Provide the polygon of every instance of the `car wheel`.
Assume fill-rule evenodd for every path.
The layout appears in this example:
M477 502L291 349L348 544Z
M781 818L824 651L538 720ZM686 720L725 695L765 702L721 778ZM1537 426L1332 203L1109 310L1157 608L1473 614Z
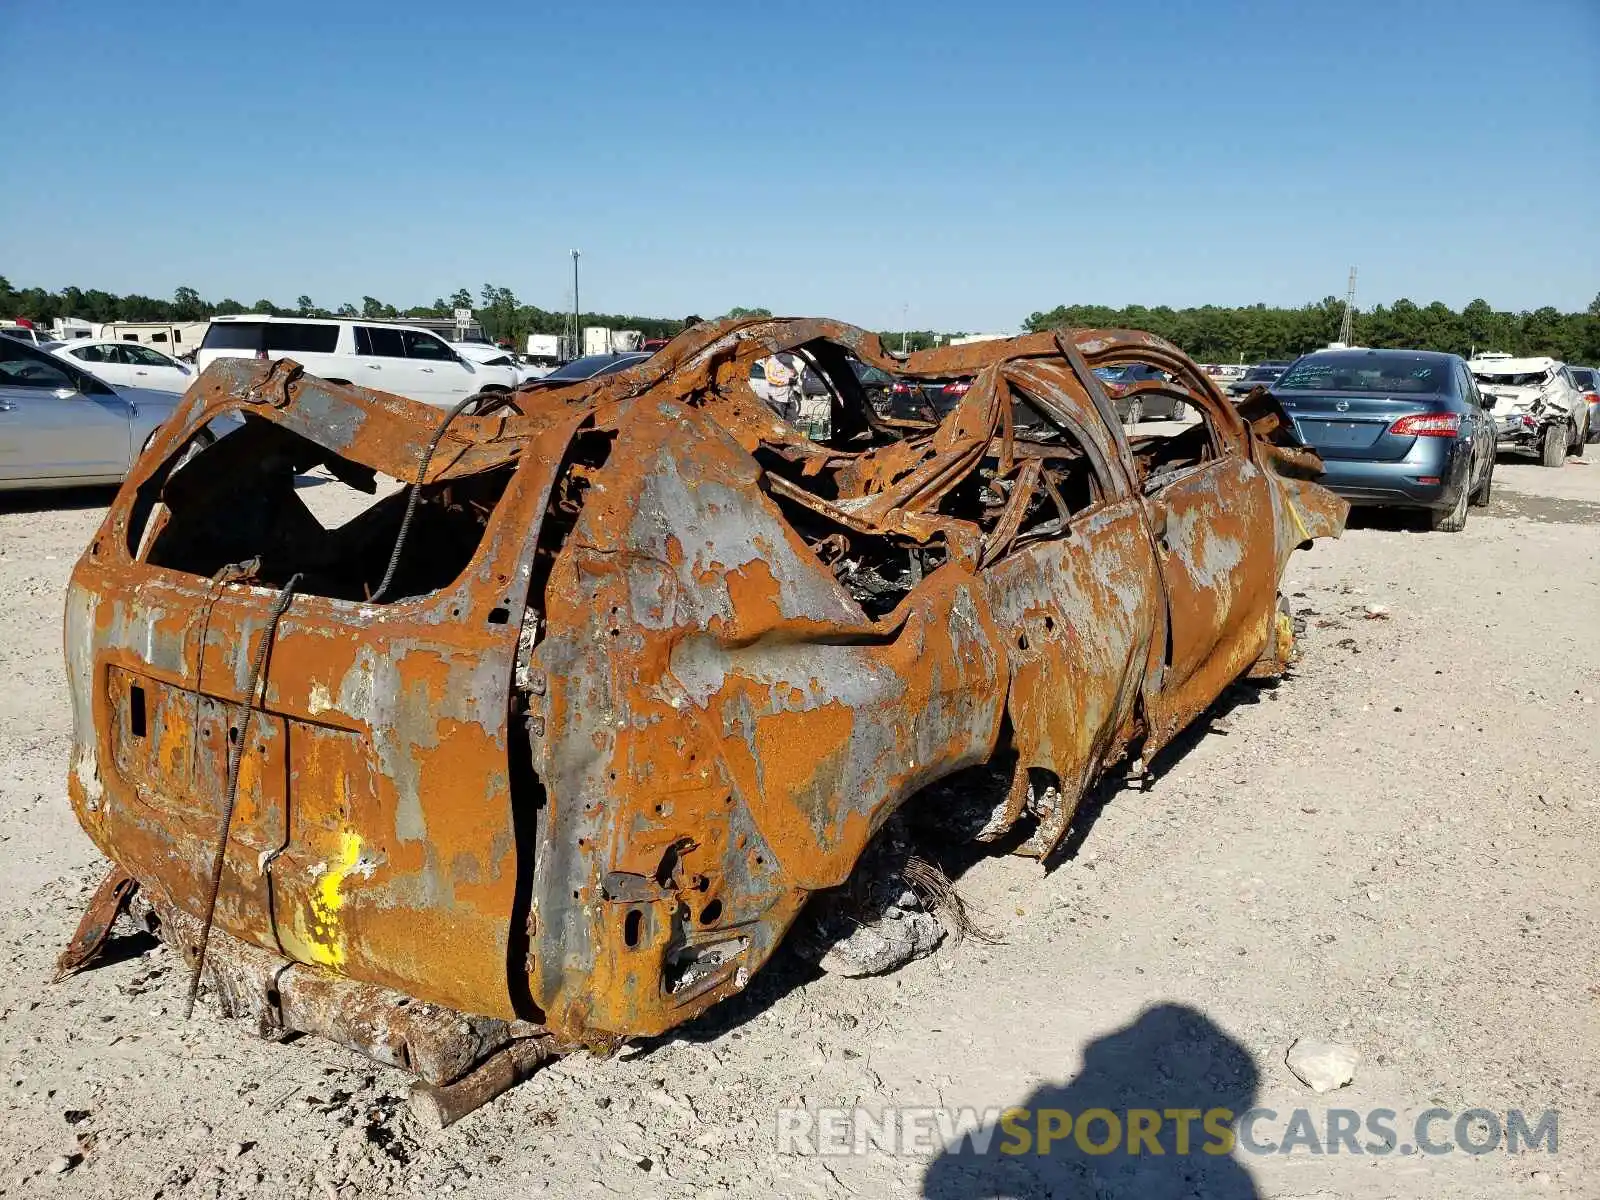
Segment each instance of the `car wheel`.
M1574 426L1573 435L1573 440L1569 448L1569 454L1574 457L1583 457L1585 452L1585 445L1589 437L1589 432L1587 426L1587 415L1585 415L1585 425L1581 431Z
M1468 489L1464 486L1460 491L1453 507L1448 510L1429 510L1429 529L1436 532L1459 532L1463 530L1467 521Z
M1550 468L1556 468L1564 465L1570 439L1567 424L1549 424L1544 430L1541 445L1541 465Z
M1478 507L1487 507L1490 503L1495 465L1495 458L1490 456L1482 481L1472 494L1471 503Z

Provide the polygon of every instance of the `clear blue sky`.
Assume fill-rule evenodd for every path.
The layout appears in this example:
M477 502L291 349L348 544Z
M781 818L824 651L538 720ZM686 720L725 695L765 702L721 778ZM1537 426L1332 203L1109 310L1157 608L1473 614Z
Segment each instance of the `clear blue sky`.
M725 4L663 3L229 3L0 0L0 272L18 286L77 286L164 296L186 284L212 299L293 301L303 291L327 307L369 294L403 307L491 280L548 309L570 304L570 246L582 249L584 308L670 316L748 306L901 326L1002 331L1057 303L1300 303L1343 292L1348 266L1360 266L1359 299L1584 308L1600 289L1600 0L1255 2Z

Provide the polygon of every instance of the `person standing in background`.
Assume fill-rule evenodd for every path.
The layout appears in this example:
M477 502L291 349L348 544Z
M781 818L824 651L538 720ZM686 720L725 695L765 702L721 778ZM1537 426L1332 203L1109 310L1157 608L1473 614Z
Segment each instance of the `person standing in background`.
M765 376L767 403L778 416L786 421L793 422L798 418L801 391L799 370L787 355L777 354L761 360Z

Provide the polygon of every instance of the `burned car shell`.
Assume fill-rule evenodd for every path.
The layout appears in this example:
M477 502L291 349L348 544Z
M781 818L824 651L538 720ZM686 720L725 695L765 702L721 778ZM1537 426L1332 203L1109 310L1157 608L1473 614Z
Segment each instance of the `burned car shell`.
M734 320L691 329L646 363L599 380L510 394L494 411L441 423L435 408L306 376L292 364L223 360L207 370L130 476L71 578L65 640L76 733L68 784L79 822L184 943L204 906L231 741L245 733L217 903L211 984L268 1028L308 1027L425 1074L415 1052L386 1030L408 1000L502 1024L430 1076L445 1081L510 1035L597 1046L669 1029L746 985L813 893L842 884L884 820L928 783L1008 754L1014 783L979 836L992 840L1022 820L1032 828L1019 852L1045 857L1059 848L1084 789L1131 749L1148 759L1238 676L1281 672L1289 640L1276 589L1292 550L1341 530L1347 507L1313 482L1320 466L1263 398L1237 411L1184 355L1156 337L1116 330L1046 333L891 357L871 333L824 320ZM402 491L333 530L308 517L293 479L317 464L361 489L378 473L410 481L426 461L419 514L394 594L371 600L401 523ZM750 362L789 349L808 359L834 391L830 443L814 442L774 417L748 388ZM1127 440L1094 366L1154 364L1205 418L1179 435ZM854 362L909 379L973 377L966 399L936 426L877 418L855 380ZM349 981L382 1010L305 1017L289 1010ZM207 421L237 410L246 427L185 460L187 443ZM256 657L263 662L255 720L242 721Z

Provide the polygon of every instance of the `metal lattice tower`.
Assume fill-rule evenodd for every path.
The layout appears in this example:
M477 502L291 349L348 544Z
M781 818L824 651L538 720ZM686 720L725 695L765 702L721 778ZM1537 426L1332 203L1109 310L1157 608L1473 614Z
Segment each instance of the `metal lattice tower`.
M1354 344L1353 322L1355 307L1355 296L1357 271L1353 265L1350 270L1347 294L1338 340L1347 347Z

